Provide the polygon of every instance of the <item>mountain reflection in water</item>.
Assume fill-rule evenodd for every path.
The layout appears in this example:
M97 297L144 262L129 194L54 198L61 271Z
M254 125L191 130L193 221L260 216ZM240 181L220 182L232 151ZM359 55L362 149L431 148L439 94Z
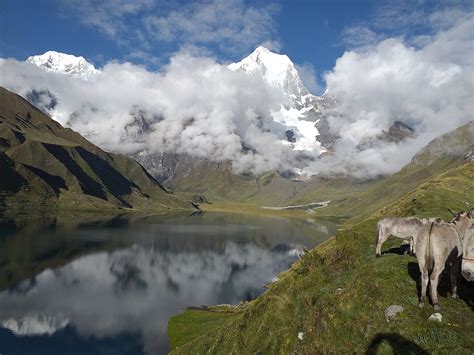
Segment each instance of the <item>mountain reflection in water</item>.
M207 213L199 216L153 216L123 223L90 223L67 228L49 228L34 232L34 237L21 230L2 237L0 246L13 250L15 255L0 254L2 265L10 265L9 272L16 273L11 265L17 262L16 239L21 239L28 254L21 262L21 268L32 268L30 264L39 262L44 268L0 292L0 353L8 353L12 349L38 352L38 345L45 353L73 348L80 352L125 352L164 353L168 350L166 331L168 318L188 307L206 304L235 303L254 298L264 291L263 286L291 264L306 247L310 248L328 238L334 230L334 224L279 218ZM58 246L65 247L71 243L77 243L70 261L61 254L58 261ZM88 250L82 254L80 245L88 245ZM51 257L52 267L44 261ZM40 249L41 258L33 254ZM52 244L48 253L48 238ZM63 343L68 344L66 348L60 348ZM91 241L97 243L90 249Z

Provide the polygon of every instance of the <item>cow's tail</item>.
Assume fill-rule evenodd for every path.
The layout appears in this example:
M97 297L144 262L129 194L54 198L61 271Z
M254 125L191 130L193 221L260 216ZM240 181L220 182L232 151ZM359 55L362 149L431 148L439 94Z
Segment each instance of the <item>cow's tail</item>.
M434 265L433 251L432 232L434 224L434 222L431 222L430 228L428 234L427 243L425 251L426 259L426 266L430 274L433 269Z

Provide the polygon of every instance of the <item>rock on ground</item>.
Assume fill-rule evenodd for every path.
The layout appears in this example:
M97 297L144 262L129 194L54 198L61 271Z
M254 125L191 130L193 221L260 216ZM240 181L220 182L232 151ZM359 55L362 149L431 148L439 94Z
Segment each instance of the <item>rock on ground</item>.
M429 321L441 322L442 320L442 315L439 313L434 313L428 318L428 322Z
M396 318L397 314L403 312L404 310L405 309L401 306L397 305L392 305L388 307L384 311L387 322Z

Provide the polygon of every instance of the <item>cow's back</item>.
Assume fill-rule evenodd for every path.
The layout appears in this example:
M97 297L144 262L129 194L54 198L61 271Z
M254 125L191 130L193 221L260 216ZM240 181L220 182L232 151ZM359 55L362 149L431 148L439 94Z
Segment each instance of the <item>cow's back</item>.
M391 234L395 235L399 237L407 238L411 237L415 238L420 228L424 224L417 218L404 218L394 217L392 218L386 218L384 224L388 230L390 228Z

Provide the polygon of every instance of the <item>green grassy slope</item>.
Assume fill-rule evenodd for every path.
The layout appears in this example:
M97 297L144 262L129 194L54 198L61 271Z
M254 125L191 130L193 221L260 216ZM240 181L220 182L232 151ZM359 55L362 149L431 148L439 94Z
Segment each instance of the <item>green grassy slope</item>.
M416 187L394 202L382 207L355 224L347 224L331 239L306 254L287 271L281 274L278 282L271 284L266 292L255 300L232 307L212 307L208 310L189 310L170 319L168 331L173 354L224 353L296 353L303 354L326 353L414 353L429 352L471 354L474 348L474 286L466 282L462 283L460 291L461 299L451 299L448 294L449 284L447 278L443 278L440 289L443 321L439 323L428 322L427 318L434 312L429 304L420 310L417 299L417 284L419 287L419 274L416 258L406 255L397 255L399 240L389 240L384 246L383 258L375 258L375 227L378 219L387 215L408 215L449 217L446 207L462 209L467 202L474 206L474 163L466 163L437 176ZM387 322L383 311L392 304L400 305L406 309L394 320ZM298 339L298 332L303 332L303 340Z
M169 193L135 161L122 155L107 153L91 143L74 131L63 127L19 96L0 87L0 168L3 172L0 176L0 210L39 210L63 208L92 210L126 208L159 210L191 207L186 201Z
M170 182L166 184L172 190L186 193L199 194L203 194L210 200L214 202L225 201L242 201L257 191L257 184L255 178L236 175L231 170L230 164L226 163L219 164L217 163L211 163L206 161L201 164L197 163L194 169L190 172L186 169L177 169L174 178Z
M306 201L323 200L333 200L327 208L316 211L319 215L339 215L351 217L356 219L376 210L389 203L394 201L420 184L434 177L443 172L463 164L467 161L466 152L471 150L474 143L474 120L433 140L413 157L410 163L394 174L375 181L360 183L351 183L342 188L330 180L324 184L318 185L313 189L308 189L302 198L292 201L292 204L300 204ZM328 184L332 184L332 187L328 189ZM346 183L341 180L341 184Z
M312 179L308 181L296 181L285 178L275 171L269 172L257 177L238 175L234 174L229 163L219 164L196 164L195 168L190 172L183 173L179 170L174 177L166 183L167 187L175 191L205 195L210 201L220 203L240 203L264 206L283 206L297 200L309 201L308 193L316 189L329 193L334 192L335 196L344 195L344 191L353 191L355 182L351 179ZM315 198L320 198L316 194Z

